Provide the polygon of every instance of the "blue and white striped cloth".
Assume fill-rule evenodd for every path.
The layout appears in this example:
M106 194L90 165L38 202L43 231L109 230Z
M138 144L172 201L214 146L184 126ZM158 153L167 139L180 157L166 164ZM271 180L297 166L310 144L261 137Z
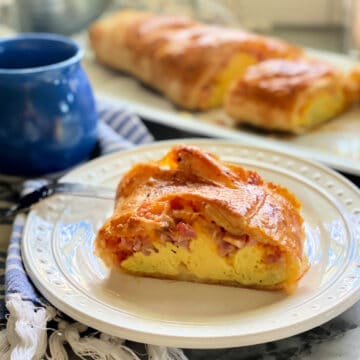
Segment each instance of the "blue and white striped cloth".
M47 302L38 293L27 276L21 260L20 247L20 243L25 220L25 215L18 215L13 224L0 224L0 245L4 244L0 250L0 326L6 326L6 314L5 299L10 294L19 294L23 300L30 300L36 305L40 305ZM98 111L100 120L99 131L99 151L100 155L107 154L116 151L127 149L135 145L151 142L153 138L139 118L122 107L107 103L102 102L98 104ZM9 204L13 194L12 187L4 181L0 181L0 200ZM23 192L31 191L47 182L46 178L42 179L28 179L23 182ZM10 233L10 241L5 239Z

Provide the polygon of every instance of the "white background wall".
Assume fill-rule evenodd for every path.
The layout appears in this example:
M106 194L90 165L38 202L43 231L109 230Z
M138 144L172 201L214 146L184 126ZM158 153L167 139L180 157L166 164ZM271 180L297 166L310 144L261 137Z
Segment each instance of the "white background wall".
M117 7L134 7L147 8L148 10L178 13L181 12L190 15L195 15L194 7L198 12L196 15L206 21L231 24L238 23L247 28L254 29L266 29L276 25L317 26L322 26L332 24L341 25L345 18L345 13L344 8L349 4L358 0L113 0L113 4ZM0 0L0 24L9 20L4 11L5 5L15 2L15 0Z
M313 25L322 26L332 24L341 24L344 20L344 4L359 0L112 0L120 7L134 7L146 8L155 11L171 13L185 13L189 15L196 15L202 19L212 21L233 23L234 19L248 28L268 28L274 25L295 25L299 26L306 25L315 26Z
M345 9L347 5L352 0L219 0L235 11L243 24L247 27L270 27L275 24L278 25L317 25L340 24L344 21Z

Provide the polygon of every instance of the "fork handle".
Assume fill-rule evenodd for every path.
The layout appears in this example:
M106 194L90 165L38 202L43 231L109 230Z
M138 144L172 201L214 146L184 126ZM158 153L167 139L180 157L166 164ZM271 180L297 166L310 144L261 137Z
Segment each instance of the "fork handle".
M115 192L111 189L103 187L93 186L85 184L77 183L68 183L54 183L45 185L23 196L19 199L18 203L10 207L4 214L7 218L15 215L19 212L28 210L31 206L40 201L53 195L58 193L84 197L89 197L107 199L114 200L115 196Z
M11 217L17 214L18 212L27 210L34 204L41 200L46 198L50 196L54 193L54 189L51 189L49 186L45 185L21 197L17 203L13 205L5 211L3 215L6 217Z

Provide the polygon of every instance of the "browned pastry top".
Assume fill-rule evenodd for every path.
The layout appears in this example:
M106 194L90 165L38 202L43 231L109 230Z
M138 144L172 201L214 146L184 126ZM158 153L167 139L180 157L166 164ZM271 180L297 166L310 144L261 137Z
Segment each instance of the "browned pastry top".
M243 51L255 57L258 61L274 57L287 57L292 58L301 54L301 50L280 40L264 37L239 30L216 26L209 26L198 23L191 19L183 16L159 15L152 15L134 22L127 32L126 39L126 46L138 54L139 58L149 56L168 64L167 71L181 71L181 75L192 77L203 72L204 66L216 64L218 59L224 59L231 60L228 56L240 51Z
M261 243L277 246L301 259L302 255L304 234L302 227L303 221L298 211L300 205L293 195L284 188L263 181L256 172L245 170L241 167L223 162L211 154L191 146L176 146L162 160L136 165L124 176L118 187L116 204L114 213L100 231L100 236L109 244L113 242L118 243L118 238L133 239L148 233L149 237L143 241L150 241L154 238L161 238L161 234L171 233L176 226L174 219L181 213L181 219L187 218L189 224L198 216L205 218L209 224L215 224L229 234L238 237L244 234ZM122 244L126 250L131 252L126 255L124 250L121 257L127 257L132 251L127 244Z
M212 106L209 102L210 93L216 93L217 87L221 89L221 75L233 61L242 61L244 65L239 65L238 71L252 63L276 57L287 58L296 58L302 55L302 49L277 39L249 33L242 30L210 25L205 25L185 16L169 15L157 15L149 13L129 10L116 13L107 18L96 21L89 29L90 42L98 59L107 65L134 75L147 84L163 92L176 103L188 108L205 109ZM235 56L241 56L240 60Z
M242 78L237 81L233 86L231 90L231 94L235 99L237 95L245 96L249 99L257 99L261 101L284 107L288 107L292 106L293 102L302 91L312 85L314 85L314 81L322 79L339 77L339 72L336 68L329 64L324 62L316 61L277 59L271 59L249 67Z

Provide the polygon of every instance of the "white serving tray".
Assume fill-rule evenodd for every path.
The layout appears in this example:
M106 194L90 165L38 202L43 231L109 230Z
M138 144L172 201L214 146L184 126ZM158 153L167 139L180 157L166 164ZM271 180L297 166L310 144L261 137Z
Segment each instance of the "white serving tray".
M110 101L120 102L125 104L141 117L153 122L202 135L235 140L241 143L250 144L283 151L295 155L319 161L336 169L352 174L360 175L360 107L341 115L318 128L306 134L297 136L272 134L256 131L244 126L235 125L234 121L226 115L222 109L203 112L189 112L176 108L171 102L161 95L142 85L138 81L131 77L104 67L96 62L90 51L87 51L83 64L98 95ZM333 63L343 70L348 70L355 63L350 58L343 55L309 49L309 53Z

